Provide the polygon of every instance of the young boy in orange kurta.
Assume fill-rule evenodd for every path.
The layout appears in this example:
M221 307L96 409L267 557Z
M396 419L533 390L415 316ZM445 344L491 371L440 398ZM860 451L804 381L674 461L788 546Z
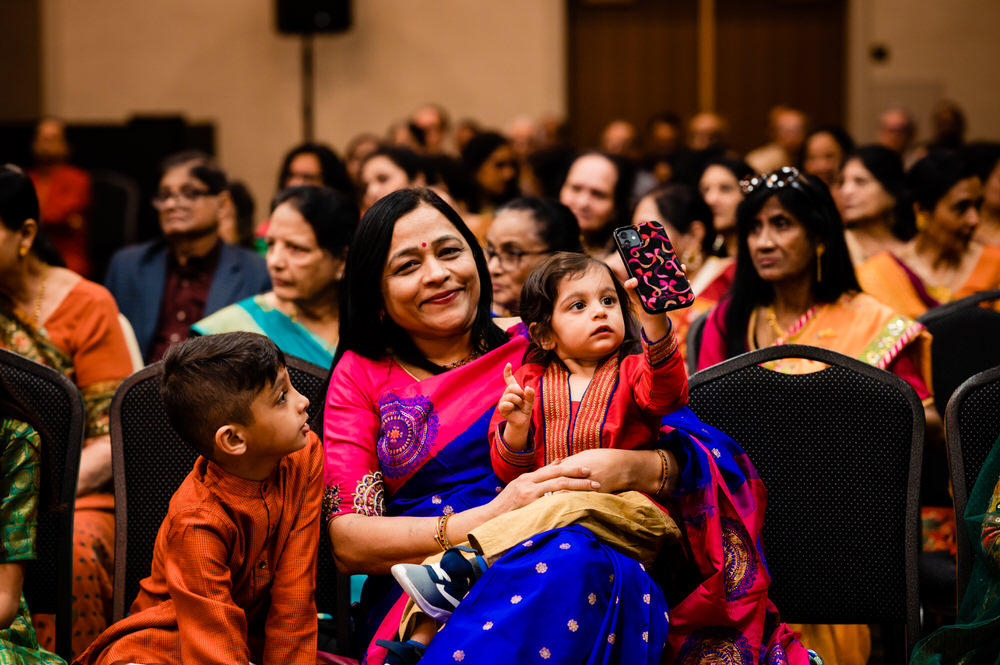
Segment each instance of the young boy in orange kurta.
M163 361L162 397L173 427L202 454L171 500L167 516L157 534L150 577L145 578L128 617L108 628L76 661L80 664L125 662L171 664L207 663L310 664L316 663L317 623L314 594L323 469L322 445L307 424L307 400L291 386L282 353L268 338L250 333L232 333L192 339L170 349Z

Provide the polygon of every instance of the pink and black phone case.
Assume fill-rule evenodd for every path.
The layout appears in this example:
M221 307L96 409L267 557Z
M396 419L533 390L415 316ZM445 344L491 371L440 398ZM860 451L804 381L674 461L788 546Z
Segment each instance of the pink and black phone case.
M616 229L614 238L628 273L638 279L637 292L644 310L651 313L659 313L687 307L693 304L695 298L668 236L663 226L654 220Z

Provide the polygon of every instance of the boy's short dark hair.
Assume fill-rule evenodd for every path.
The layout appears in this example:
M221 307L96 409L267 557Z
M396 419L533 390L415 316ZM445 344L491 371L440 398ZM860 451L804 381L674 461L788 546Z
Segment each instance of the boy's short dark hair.
M522 289L520 299L520 316L523 323L529 327L531 341L525 353L524 362L546 364L558 358L555 351L542 349L541 342L552 330L552 317L558 296L558 290L562 280L578 278L590 270L606 270L611 277L622 312L626 332L618 356L626 355L638 342L637 333L638 327L631 308L631 300L627 291L610 267L605 263L585 254L573 252L555 252L544 259L529 275Z
M214 457L216 431L225 424L253 424L251 405L261 391L273 385L285 363L284 355L271 340L260 334L245 332L232 332L193 338L170 347L162 360L161 397L169 420L178 433L202 455L210 459Z

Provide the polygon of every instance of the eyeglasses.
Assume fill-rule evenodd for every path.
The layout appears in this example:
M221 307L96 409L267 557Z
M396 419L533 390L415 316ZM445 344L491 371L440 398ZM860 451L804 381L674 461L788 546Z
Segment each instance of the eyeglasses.
M176 198L180 202L188 204L194 203L200 198L215 195L208 190L185 186L176 192L166 191L159 191L152 199L152 205L158 210L164 209L167 205L171 198Z
M764 188L772 190L778 190L790 185L795 182L801 182L803 179L798 169L793 167L786 166L777 170L743 179L739 183L741 191L746 196L757 190Z
M497 250L491 246L487 246L484 250L488 263L495 258L499 259L501 268L505 270L512 270L517 269L520 265L523 257L533 255L541 255L548 254L550 251L524 251L516 249L509 249Z

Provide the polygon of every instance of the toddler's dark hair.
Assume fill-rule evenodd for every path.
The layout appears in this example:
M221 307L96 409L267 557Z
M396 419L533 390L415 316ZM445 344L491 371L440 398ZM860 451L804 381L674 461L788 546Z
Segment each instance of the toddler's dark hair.
M203 456L212 459L215 448L215 433L222 426L231 423L253 425L252 404L261 391L274 385L281 368L285 366L285 356L271 340L260 334L244 332L232 332L192 338L169 348L162 362L161 395L168 418L175 430Z
M557 358L555 351L543 349L540 342L552 331L552 317L560 285L566 279L578 278L591 269L606 270L612 279L622 311L625 328L625 336L619 350L620 355L627 354L638 342L637 333L639 329L631 310L631 301L627 291L608 265L585 254L573 252L557 252L549 256L530 273L522 289L520 297L520 318L528 327L531 337L531 341L524 357L524 362L546 364Z

